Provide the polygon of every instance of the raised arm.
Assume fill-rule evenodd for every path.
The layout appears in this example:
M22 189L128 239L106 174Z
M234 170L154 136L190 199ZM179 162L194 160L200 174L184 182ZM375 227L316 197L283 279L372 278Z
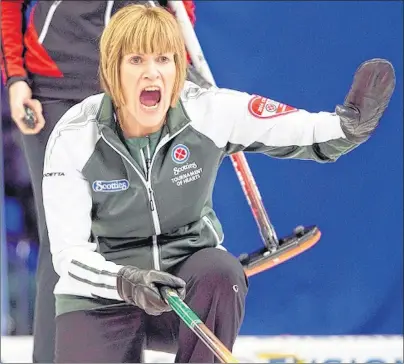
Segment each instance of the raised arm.
M191 120L195 120L194 127L214 141L217 146L229 154L241 151L250 152L259 152L277 158L289 158L313 160L319 162L334 162L342 155L350 151L370 137L377 125L389 101L395 86L394 71L390 63L384 60L371 60L361 65L356 72L352 86L343 105L338 105L335 112L323 112L313 113L284 104L264 97L231 90L214 88L207 90L199 89L195 86L188 86L184 92L184 101Z

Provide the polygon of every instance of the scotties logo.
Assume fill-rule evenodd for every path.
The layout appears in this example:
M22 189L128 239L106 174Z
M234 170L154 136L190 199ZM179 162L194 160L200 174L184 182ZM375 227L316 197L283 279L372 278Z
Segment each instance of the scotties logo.
M124 179L119 180L103 181L98 180L93 182L92 187L92 189L96 192L113 192L124 191L128 189L129 187L129 181L125 179Z

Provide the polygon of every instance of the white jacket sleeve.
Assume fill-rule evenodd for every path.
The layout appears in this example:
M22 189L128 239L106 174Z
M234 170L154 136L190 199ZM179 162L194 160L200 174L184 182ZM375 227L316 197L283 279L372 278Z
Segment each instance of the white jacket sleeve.
M116 290L116 274L122 266L105 260L103 256L97 252L97 243L90 242L92 221L91 219L92 201L89 183L83 177L80 171L83 166L78 166L74 157L66 145L75 145L70 143L65 143L63 134L61 136L54 133L48 144L45 157L43 184L43 200L54 268L60 278L55 288L55 294L68 294L73 292L77 295L80 291L82 296L90 297L95 296L117 300L121 300Z
M219 148L223 148L225 153L230 154L241 151L252 152L259 152L277 158L290 158L314 160L320 162L333 162L340 156L358 145L347 140L340 126L340 118L334 113L326 112L312 113L305 110L295 108L274 100L264 97L233 90L216 88L204 89L199 88L195 85L188 83L183 94L184 105L196 129L211 139Z

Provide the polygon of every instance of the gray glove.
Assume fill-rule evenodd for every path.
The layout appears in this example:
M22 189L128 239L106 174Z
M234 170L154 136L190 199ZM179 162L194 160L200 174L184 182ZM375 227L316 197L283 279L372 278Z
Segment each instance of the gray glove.
M170 306L163 300L158 287L167 286L176 289L181 299L184 299L185 295L185 289L186 283L182 279L165 272L153 270L144 270L131 266L126 266L121 268L117 276L117 288L119 296L126 302L135 305L144 310L147 314L155 316L159 315L165 312L171 311Z
M335 111L341 120L341 127L348 140L355 143L361 143L367 140L378 125L380 119L390 100L395 87L396 80L393 66L389 61L382 59L371 59L361 64L355 73L353 82L350 90L346 97L343 105L338 105Z

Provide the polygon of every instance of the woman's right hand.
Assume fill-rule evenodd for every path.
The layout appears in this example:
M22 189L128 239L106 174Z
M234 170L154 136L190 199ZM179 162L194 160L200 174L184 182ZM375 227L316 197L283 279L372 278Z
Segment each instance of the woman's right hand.
M185 289L186 283L180 278L165 272L154 270L144 270L131 266L125 266L118 272L117 281L117 289L120 296L125 302L135 305L144 310L147 314L155 316L159 315L165 312L171 311L170 307L163 299L158 288L162 286L167 286L171 288L176 289L181 299L185 298Z
M42 104L37 100L32 98L32 92L26 81L18 81L9 86L9 101L12 119L23 134L30 135L39 133L45 125L45 121L42 112ZM34 127L32 128L26 124L24 120L26 116L25 106L29 107L34 112Z

